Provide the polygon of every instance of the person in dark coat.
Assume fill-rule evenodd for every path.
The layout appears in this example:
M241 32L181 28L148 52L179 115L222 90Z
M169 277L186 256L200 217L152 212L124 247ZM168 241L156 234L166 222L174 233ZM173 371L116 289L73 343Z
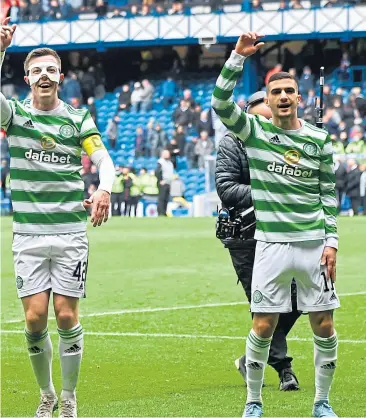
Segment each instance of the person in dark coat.
M340 161L338 158L335 162L335 166L336 186L336 196L338 204L338 213L340 212L342 203L342 199L345 192L346 180L347 171L344 163Z
M251 194L249 166L245 148L242 142L231 133L227 133L219 143L217 155L215 176L217 192L224 208L232 208L233 217L237 217L242 212L253 206ZM298 390L299 386L297 378L291 366L292 358L287 355L287 344L286 337L300 315L297 309L295 283L292 283L292 301L293 311L289 313L281 313L272 339L268 364L276 370L280 379L280 390L287 391ZM251 302L251 286L256 244L253 227L249 239L243 240L234 238L222 240L223 244L228 248L236 274L244 289L247 299ZM252 94L248 100L246 111L252 114L259 114L269 119L271 115L270 109L264 104L265 91ZM235 366L246 381L245 355L235 360ZM248 226L255 220L254 215L247 220Z
M357 164L356 160L350 158L347 162L346 190L346 195L350 198L353 215L356 216L358 215L358 211L361 205L360 186L360 182L361 172Z
M131 103L131 92L129 87L130 86L126 84L124 85L123 85L121 93L119 95L119 103L117 112L118 111L127 111L130 109Z

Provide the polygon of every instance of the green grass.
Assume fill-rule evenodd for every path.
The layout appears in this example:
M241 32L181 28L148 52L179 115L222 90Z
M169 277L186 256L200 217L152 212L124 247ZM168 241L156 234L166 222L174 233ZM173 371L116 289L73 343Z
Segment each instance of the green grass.
M246 396L242 380L233 366L233 360L243 353L245 345L244 338L251 327L247 304L175 310L166 310L83 317L81 321L86 331L101 335L85 335L85 349L78 391L79 417L161 416L202 416L206 417L241 416ZM83 315L132 309L201 305L245 301L244 293L237 283L228 253L214 236L214 219L123 219L113 219L99 229L90 228L89 235L91 246L87 284L87 299L81 301L81 311ZM31 369L22 333L24 322L6 322L23 318L21 304L17 298L11 251L11 219L2 218L2 295L1 416L33 416L38 400L38 391ZM347 340L339 344L339 363L331 395L332 403L339 416L366 417L366 293L341 298L342 307L335 316L339 340ZM266 370L266 386L264 390L265 417L304 417L310 415L314 391L313 348L307 317L301 317L290 335L289 350L294 359L293 365L301 383L301 392L283 393L278 390L278 378L271 368ZM366 217L339 219L340 243L337 288L339 294L365 292L365 255ZM54 345L54 381L60 391L60 374L55 321L51 319L49 325ZM306 341L296 341L297 337Z

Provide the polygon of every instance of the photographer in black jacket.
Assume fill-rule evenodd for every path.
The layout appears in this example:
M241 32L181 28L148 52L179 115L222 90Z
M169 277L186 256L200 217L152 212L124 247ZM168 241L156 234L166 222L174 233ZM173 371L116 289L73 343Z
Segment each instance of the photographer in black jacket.
M250 178L248 162L244 145L231 133L227 133L220 142L218 147L215 176L217 192L224 208L229 210L230 221L240 218L240 214L253 206L251 195ZM292 300L293 312L280 314L279 320L271 344L268 364L278 372L280 380L280 390L289 391L299 389L298 381L291 367L292 358L287 356L287 347L286 336L289 332L301 314L297 311L296 294L296 289L293 282L292 289ZM248 228L244 239L238 238L226 238L221 240L229 251L237 276L243 287L249 303L251 299L251 285L256 243L254 239L255 226ZM246 111L252 114L259 114L269 119L271 118L271 111L264 103L265 92L260 91L251 95L248 101ZM245 355L235 361L235 365L246 381ZM253 211L240 220L242 227L251 225L255 220Z

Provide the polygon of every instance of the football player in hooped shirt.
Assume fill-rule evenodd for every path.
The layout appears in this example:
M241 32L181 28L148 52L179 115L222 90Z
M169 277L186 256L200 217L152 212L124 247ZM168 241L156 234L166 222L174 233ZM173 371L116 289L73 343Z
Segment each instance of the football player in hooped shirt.
M313 126L297 117L297 107L301 98L296 80L289 73L279 72L269 79L265 101L272 113L272 121L245 113L233 101L233 92L236 82L241 75L245 59L264 45L261 41L263 36L252 31L241 36L218 78L212 97L212 106L226 127L245 143L249 163L252 195L256 216L256 231L254 237L257 241L252 283L251 311L253 315L253 326L246 343L247 397L243 417L260 417L264 413L261 393L265 366L267 362L272 335L280 313L291 311L291 280L296 277L298 310L309 312L310 323L314 334L315 383L316 390L313 409L313 417L336 417L329 403L329 393L337 362L337 336L334 326L332 311L340 306L334 286L336 275L336 256L338 245L336 220L337 206L331 141L327 132Z
M100 135L89 112L84 109L75 109L58 98L57 90L64 77L61 71L61 61L56 51L48 48L39 48L30 52L24 62L25 82L31 87L31 98L23 101L8 100L0 93L1 126L6 130L9 143L10 161L11 192L13 208L13 249L16 283L19 297L22 301L25 315L25 337L32 367L41 392L41 400L35 417L52 417L53 412L58 406L58 400L52 379L52 345L47 327L49 301L52 294L59 335L59 347L62 377L62 389L60 401L60 417L77 417L76 390L84 344L83 329L78 318L79 298L85 297L85 284L88 262L88 241L86 233L87 215L85 207L92 206L91 220L94 226L99 226L108 219L111 191L114 179L114 165L101 140ZM100 183L98 190L87 200L83 201L84 183L80 176L82 151L86 152L99 171ZM16 26L8 26L9 17L1 25L1 63L7 48L11 43ZM24 411L24 415L29 415L30 411Z

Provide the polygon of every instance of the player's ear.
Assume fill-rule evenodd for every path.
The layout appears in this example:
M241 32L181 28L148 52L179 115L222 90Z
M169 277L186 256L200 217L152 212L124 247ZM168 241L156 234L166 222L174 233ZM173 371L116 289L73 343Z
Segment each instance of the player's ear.
M297 103L301 103L302 102L302 98L301 94L298 94L297 97Z
M25 83L29 85L30 87L29 78L26 76L24 76L24 79Z
M63 84L61 83L63 82L65 77L63 72L62 74L61 72L60 77L60 79L59 84Z
M264 99L264 104L269 107L269 101L267 95Z

